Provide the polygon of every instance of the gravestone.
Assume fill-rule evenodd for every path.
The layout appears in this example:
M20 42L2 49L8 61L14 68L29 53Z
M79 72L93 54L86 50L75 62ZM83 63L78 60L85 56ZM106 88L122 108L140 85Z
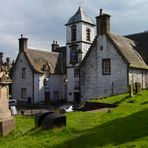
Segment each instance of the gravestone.
M1 66L0 69L0 135L3 137L9 134L15 127L15 123L14 119L11 115L11 113L9 109L8 101L9 97L9 86L8 86L11 81L8 76L8 71L6 66Z
M39 128L42 124L43 121L47 115L52 114L54 113L52 111L48 111L50 112L40 113L36 114L35 117L35 128Z
M42 123L42 128L46 130L49 130L54 128L58 128L66 126L66 115L62 114L51 114L47 115L44 119Z

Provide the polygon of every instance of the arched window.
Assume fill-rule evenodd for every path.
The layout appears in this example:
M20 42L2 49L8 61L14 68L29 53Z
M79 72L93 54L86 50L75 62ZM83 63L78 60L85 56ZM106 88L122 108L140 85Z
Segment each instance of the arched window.
M77 30L76 25L72 25L74 26L71 26L71 41L76 41L76 37L77 33L76 35Z
M90 35L91 31L88 27L86 30L86 40L88 41L92 41L90 39Z

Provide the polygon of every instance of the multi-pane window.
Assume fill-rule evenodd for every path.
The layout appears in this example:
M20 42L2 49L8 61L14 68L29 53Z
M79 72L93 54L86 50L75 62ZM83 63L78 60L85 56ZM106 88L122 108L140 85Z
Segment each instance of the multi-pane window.
M111 73L111 60L109 59L102 59L102 74L105 75L110 75Z
M22 68L22 79L26 79L26 68Z
M21 88L21 96L24 100L27 96L27 89L25 88Z
M71 41L76 41L76 39L77 33L76 35L77 30L76 25L73 25L71 28Z
M89 28L87 28L86 31L86 40L89 41L91 40L90 37L91 32Z

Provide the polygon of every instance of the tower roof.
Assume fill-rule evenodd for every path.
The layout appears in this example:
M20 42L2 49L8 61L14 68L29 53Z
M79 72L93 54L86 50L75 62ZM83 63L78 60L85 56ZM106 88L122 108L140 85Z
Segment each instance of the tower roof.
M91 19L90 20L90 16L89 18L80 6L78 10L72 17L71 17L66 25L66 26L74 23L80 22L84 22L89 24L94 25Z

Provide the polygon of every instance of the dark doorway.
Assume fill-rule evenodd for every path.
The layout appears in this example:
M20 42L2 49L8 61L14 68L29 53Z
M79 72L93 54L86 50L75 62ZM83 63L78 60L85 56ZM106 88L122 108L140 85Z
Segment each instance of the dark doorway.
M80 97L80 93L78 92L74 92L74 103L79 104L81 102Z
M45 103L48 104L50 103L50 92L45 92Z

